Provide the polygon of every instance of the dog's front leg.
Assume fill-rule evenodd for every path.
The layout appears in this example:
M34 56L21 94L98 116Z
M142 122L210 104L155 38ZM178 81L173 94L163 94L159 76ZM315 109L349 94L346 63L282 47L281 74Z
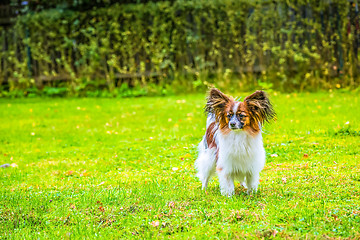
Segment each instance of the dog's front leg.
M232 175L227 173L223 172L221 168L218 168L217 170L220 186L221 194L225 196L231 197L235 193L234 188L234 180Z
M256 193L259 183L259 177L260 179L259 173L248 173L246 176L247 193L247 194Z

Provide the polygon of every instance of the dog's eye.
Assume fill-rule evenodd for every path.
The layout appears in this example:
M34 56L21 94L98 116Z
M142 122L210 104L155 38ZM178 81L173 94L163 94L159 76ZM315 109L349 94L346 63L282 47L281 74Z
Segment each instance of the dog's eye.
M234 114L229 114L228 113L227 118L231 118L233 115Z
M243 119L247 116L242 114L237 114L238 118L242 120Z

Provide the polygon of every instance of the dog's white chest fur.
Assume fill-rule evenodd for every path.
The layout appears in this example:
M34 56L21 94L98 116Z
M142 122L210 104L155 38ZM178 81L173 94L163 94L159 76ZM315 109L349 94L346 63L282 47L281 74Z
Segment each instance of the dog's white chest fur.
M249 173L250 174L254 172L260 172L264 166L265 160L265 152L263 146L261 132L255 136L249 136L246 132L242 131L232 131L228 134L224 136L221 132L217 135L219 147L219 155L217 163L217 168L225 172L225 174L233 174L237 175L240 174L244 175Z

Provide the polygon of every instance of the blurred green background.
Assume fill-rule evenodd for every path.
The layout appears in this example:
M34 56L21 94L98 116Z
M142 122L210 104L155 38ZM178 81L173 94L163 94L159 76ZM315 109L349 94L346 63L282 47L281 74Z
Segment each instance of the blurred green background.
M292 1L281 0L273 1L222 0L161 1L129 0L124 1L104 0L78 0L32 1L4 0L0 5L0 46L2 50L0 56L0 96L35 96L39 95L104 97L119 96L166 95L171 93L202 91L212 85L231 91L246 91L258 88L285 91L312 91L335 88L357 89L359 85L359 16L357 1L304 0Z

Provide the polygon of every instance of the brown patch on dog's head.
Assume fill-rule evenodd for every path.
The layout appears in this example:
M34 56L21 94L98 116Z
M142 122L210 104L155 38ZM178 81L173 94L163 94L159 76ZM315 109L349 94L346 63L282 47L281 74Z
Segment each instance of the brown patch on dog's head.
M221 130L225 130L228 124L227 113L233 104L235 100L231 97L227 96L219 90L215 88L211 88L209 92L207 100L207 103L205 107L205 112L214 114L217 122L219 122L219 126Z
M256 92L248 96L244 99L244 104L247 111L249 115L249 126L252 128L248 130L253 134L254 134L260 130L260 126L264 124L266 122L270 123L272 120L276 120L276 114L270 101L265 92L261 91L256 91Z

